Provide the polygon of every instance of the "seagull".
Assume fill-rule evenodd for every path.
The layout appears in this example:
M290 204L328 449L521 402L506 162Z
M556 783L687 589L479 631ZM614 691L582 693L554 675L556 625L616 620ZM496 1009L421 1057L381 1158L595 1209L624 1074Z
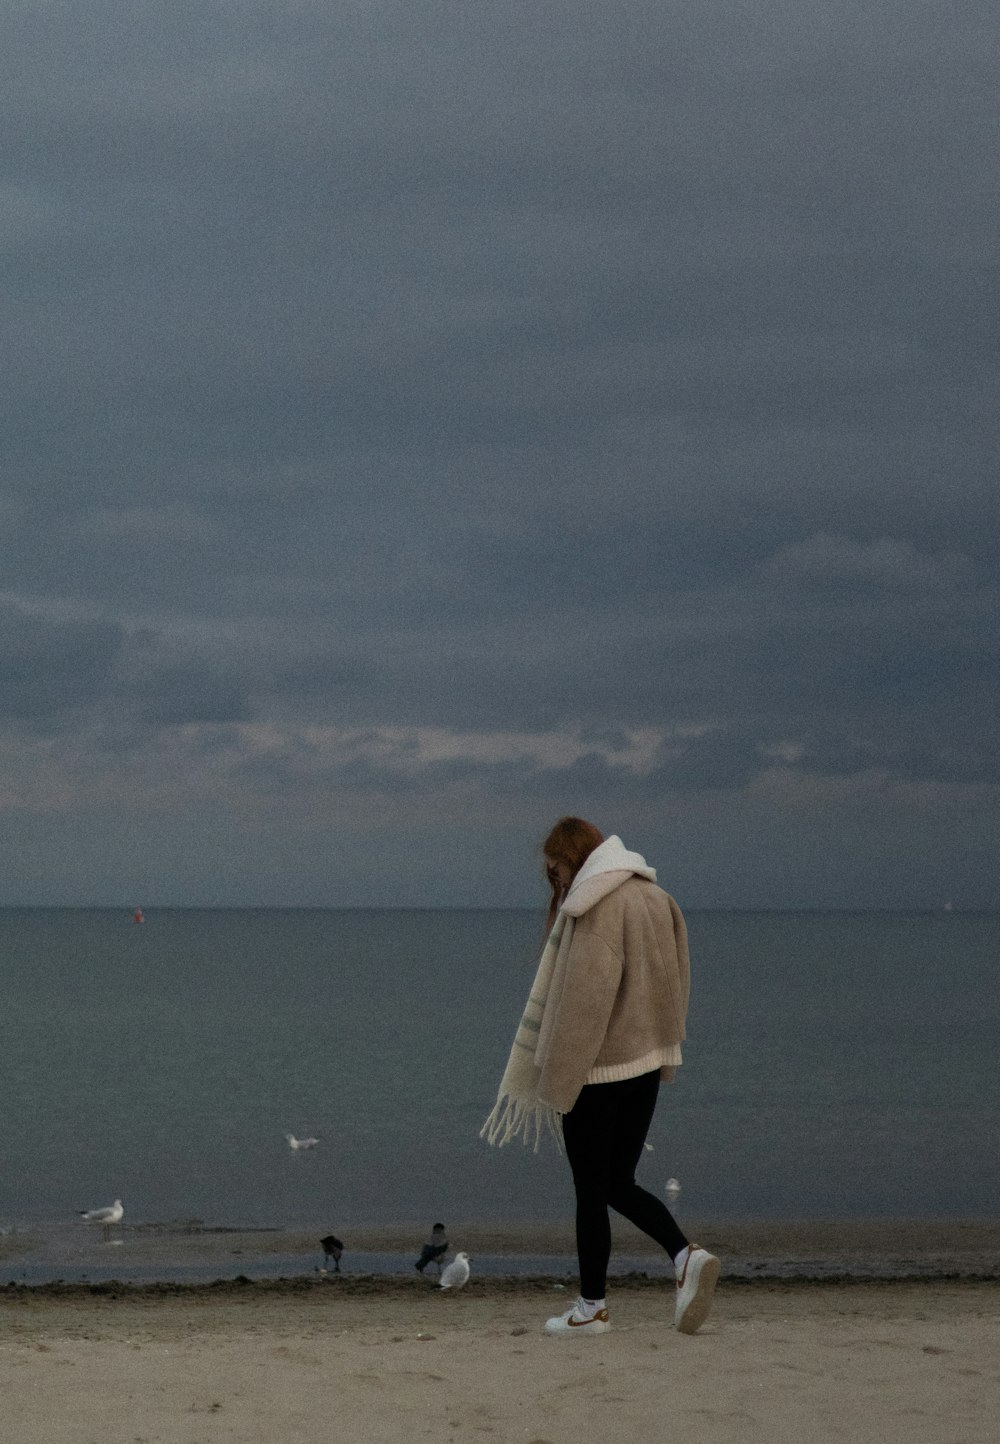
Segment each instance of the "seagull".
M445 1268L441 1274L438 1286L441 1290L460 1289L467 1283L470 1275L469 1258L467 1253L460 1251L456 1255L454 1260Z
M112 1225L119 1223L123 1217L124 1211L121 1199L116 1199L113 1205L81 1212L81 1218L88 1223L100 1224L105 1238L109 1239Z
M318 1144L320 1140L316 1137L297 1138L291 1133L285 1135L291 1151L297 1151L314 1149Z
M434 1223L430 1240L423 1245L420 1256L414 1266L421 1274L429 1263L436 1263L440 1274L442 1270L443 1257L448 1247L448 1241L445 1234L445 1226L441 1223Z
M675 1202L681 1190L681 1186L676 1178L672 1177L667 1180L664 1190L668 1200L671 1203Z
M320 1240L324 1255L324 1263L328 1263L332 1258L335 1272L340 1272L340 1261L344 1248L344 1243L331 1233Z

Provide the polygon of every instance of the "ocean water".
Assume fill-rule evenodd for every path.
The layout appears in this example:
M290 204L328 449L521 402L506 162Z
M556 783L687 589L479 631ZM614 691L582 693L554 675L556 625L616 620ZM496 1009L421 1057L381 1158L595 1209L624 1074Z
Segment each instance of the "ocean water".
M541 915L523 911L152 910L141 927L118 910L0 910L3 1007L0 1011L0 1225L18 1230L61 1226L85 1208L123 1198L131 1226L190 1219L235 1228L330 1227L393 1222L547 1220L571 1217L572 1193L566 1164L551 1148L490 1150L477 1133L493 1101L541 943ZM997 1044L1000 1033L1000 915L737 913L691 912L693 991L684 1067L662 1094L639 1179L658 1192L669 1175L682 1181L680 1215L702 1219L991 1218L1000 1195ZM319 1136L317 1149L293 1154L285 1134Z

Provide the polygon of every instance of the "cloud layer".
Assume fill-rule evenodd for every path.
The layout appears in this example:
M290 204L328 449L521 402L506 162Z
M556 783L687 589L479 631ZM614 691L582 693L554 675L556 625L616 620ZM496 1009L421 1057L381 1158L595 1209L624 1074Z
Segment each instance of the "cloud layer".
M581 811L648 852L683 899L703 905L993 905L990 832L996 821L997 607L994 14L987 6L760 6L503 4L486 9L418 4L200 4L154 12L123 5L9 5L0 19L5 137L0 212L9 305L0 338L9 385L0 603L3 901L507 903L532 899L535 841L560 811Z

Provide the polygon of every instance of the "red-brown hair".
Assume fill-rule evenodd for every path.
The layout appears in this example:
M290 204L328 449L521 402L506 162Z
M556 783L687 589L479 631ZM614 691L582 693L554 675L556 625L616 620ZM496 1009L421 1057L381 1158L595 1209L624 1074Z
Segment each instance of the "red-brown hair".
M542 843L543 856L568 865L571 871L571 883L589 855L604 841L603 834L591 823L575 816L565 816L558 821ZM552 894L548 911L547 926L551 928L565 892L558 883L549 878Z

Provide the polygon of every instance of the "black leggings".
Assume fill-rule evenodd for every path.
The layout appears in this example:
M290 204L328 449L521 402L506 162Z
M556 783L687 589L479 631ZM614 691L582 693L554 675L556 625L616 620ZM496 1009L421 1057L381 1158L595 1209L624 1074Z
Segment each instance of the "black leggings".
M576 1191L576 1232L582 1298L603 1299L611 1247L609 1205L644 1231L674 1258L688 1242L665 1205L635 1182L635 1173L658 1099L659 1070L626 1080L584 1086L574 1106L563 1118L564 1140Z

